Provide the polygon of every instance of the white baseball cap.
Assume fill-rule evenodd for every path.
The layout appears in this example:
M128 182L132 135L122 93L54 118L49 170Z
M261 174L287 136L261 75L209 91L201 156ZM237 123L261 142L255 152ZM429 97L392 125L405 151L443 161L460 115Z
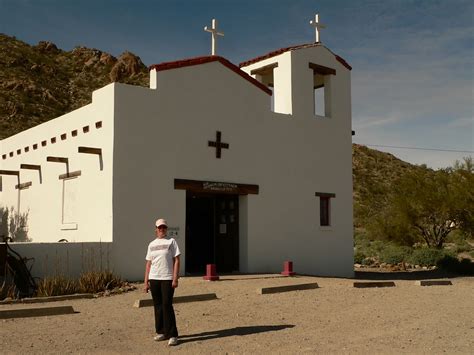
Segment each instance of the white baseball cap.
M158 227L159 227L163 225L167 227L168 227L167 223L165 219L158 219L157 221L156 219L155 226Z

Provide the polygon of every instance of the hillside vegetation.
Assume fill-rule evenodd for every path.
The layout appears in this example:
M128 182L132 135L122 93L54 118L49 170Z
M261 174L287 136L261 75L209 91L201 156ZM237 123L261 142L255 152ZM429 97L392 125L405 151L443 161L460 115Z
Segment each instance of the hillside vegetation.
M63 51L50 42L41 41L35 47L4 34L0 34L0 140L7 137L90 103L93 91L112 82L119 82L138 85L148 86L148 71L146 67L137 56L129 52L125 52L118 58L99 50L82 47L77 47L70 51Z

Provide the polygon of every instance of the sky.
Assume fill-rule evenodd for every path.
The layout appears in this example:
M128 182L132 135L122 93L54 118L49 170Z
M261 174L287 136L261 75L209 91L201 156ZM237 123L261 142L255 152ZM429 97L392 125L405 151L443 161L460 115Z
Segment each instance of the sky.
M9 35L33 45L42 40L51 41L64 50L70 50L77 46L96 48L117 56L128 50L139 56L146 65L210 54L210 34L203 30L204 25L210 26L212 18L218 19L218 26L226 36L219 38L217 53L236 64L283 47L314 42L314 29L308 24L317 12L326 29L321 30L321 42L352 65L352 121L355 132L352 142L390 153L401 159L414 164L423 164L436 169L452 166L455 161L474 154L474 1L448 0L210 0L0 0L0 32Z

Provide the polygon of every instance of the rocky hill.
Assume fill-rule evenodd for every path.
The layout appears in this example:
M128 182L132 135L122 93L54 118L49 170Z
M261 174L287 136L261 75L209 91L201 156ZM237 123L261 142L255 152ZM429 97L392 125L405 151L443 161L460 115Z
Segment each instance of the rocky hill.
M59 50L54 43L41 41L35 47L4 34L0 34L0 139L7 137L90 103L91 92L112 82L118 82L148 86L148 70L139 57L129 52L125 52L117 58L100 50L81 47L77 47L70 51Z
M32 46L7 35L0 34L0 139L7 137L78 108L90 102L93 91L112 82L119 82L144 86L148 86L148 70L139 57L129 52L125 52L118 58L96 49L77 47L71 51L63 51L51 42L40 42L36 45ZM369 202L375 196L383 196L389 186L404 172L417 167L398 159L392 155L359 145L353 144L353 165L354 197L357 225L357 208Z

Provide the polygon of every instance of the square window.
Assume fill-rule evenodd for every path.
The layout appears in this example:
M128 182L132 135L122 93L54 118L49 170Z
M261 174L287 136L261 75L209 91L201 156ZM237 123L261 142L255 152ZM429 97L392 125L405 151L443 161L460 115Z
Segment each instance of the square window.
M29 147L25 147L24 150L24 152L29 152Z
M76 137L78 133L78 131L77 130L73 130L71 133L72 137Z
M16 151L18 156L19 155L21 154L21 149L19 149Z
M43 147L47 145L47 141L45 140L46 141L42 141L41 144Z
M2 156L2 159L6 159L7 157L6 153L5 155L4 153Z
M61 140L66 140L67 136L65 132L64 134L63 134L59 137L61 137Z
M51 138L51 143L54 144L56 143L56 137L52 137L54 138Z
M88 133L89 131L89 126L84 126L82 130L83 130L84 133Z
M36 150L37 150L38 146L38 144L33 144L33 149Z
M12 152L10 152L9 155L11 157L13 157L14 153Z
M102 127L102 121L99 121L95 123L95 127L98 129Z

